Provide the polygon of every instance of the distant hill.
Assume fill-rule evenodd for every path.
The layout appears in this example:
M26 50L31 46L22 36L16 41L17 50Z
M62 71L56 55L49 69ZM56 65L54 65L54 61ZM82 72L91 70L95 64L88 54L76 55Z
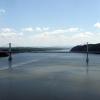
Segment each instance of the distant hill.
M100 54L100 43L96 44L90 44L88 45L89 51L89 53L93 53ZM71 52L84 53L86 52L87 46L85 45L79 45L74 47L69 51Z
M58 52L58 53L62 52L66 52L67 50L67 48L53 47L42 47L44 48L40 47L35 48L33 47L12 47L11 49L12 53L20 53L29 52L33 52L38 53L39 52L40 53L41 52L45 53L50 52L48 53ZM4 51L2 52L7 51L8 51L9 48L3 47L2 48L1 46L0 51Z

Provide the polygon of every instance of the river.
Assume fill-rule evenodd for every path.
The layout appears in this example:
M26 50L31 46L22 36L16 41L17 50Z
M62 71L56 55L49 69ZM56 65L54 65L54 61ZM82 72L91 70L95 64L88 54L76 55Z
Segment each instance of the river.
M12 62L8 63L8 58L0 58L0 100L39 100L43 99L44 100L100 100L100 55L93 54L89 54L89 63L87 66L86 61L86 54L76 53L18 53L20 54L15 54L12 56L13 58Z

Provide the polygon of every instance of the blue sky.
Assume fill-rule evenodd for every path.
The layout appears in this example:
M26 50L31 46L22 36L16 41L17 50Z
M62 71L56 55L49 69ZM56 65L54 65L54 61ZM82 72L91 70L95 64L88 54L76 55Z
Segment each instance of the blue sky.
M2 44L3 43L12 42L16 45L21 45L28 46L26 45L33 46L60 46L75 45L80 43L84 43L87 41L89 41L91 43L97 43L99 42L99 38L97 39L95 38L94 40L94 36L100 37L99 36L100 30L100 0L0 0L0 28L1 46ZM16 38L19 39L20 43L19 44ZM6 39L6 42L3 42L4 39ZM74 30L73 32L68 30L72 30L70 29ZM45 37L45 42L44 40ZM79 38L79 43L78 41ZM27 43L24 42L26 41ZM74 43L73 41L74 39Z

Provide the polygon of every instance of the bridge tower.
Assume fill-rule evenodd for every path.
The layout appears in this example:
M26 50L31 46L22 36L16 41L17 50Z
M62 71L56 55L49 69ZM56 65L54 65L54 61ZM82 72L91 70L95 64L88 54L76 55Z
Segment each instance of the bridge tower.
M87 41L86 51L87 55L86 60L87 65L89 62L89 58L88 54L89 54L88 46L88 42Z
M8 50L9 54L8 60L11 61L12 59L12 54L11 47L11 43L9 43L9 52Z

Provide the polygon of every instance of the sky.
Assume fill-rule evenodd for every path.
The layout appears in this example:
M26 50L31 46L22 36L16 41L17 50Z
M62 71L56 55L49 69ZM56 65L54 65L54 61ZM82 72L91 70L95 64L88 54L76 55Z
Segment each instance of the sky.
M2 46L6 45L10 42L15 46L33 46L37 47L44 46L50 46L48 47L55 46L60 46L64 47L77 45L84 44L87 42L92 43L100 43L100 0L0 0L0 46Z

